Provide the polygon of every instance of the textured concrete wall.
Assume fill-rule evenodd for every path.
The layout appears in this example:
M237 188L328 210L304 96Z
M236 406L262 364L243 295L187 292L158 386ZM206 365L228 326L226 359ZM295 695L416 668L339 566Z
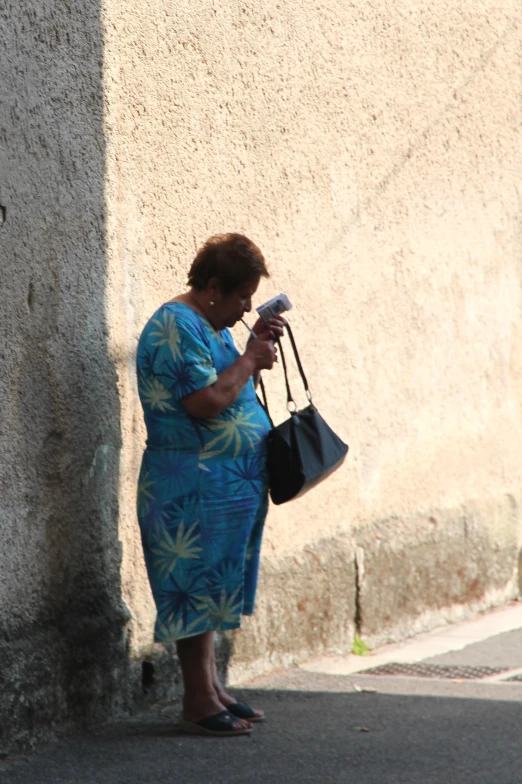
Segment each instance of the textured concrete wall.
M105 160L102 72L103 56L100 12L96 3L76 0L66 3L8 0L0 6L0 199L6 219L0 231L1 437L0 476L0 751L10 744L26 745L32 739L52 735L55 728L82 718L102 718L121 704L126 664L124 629L127 612L120 596L117 483L120 445L119 408L113 363L108 353L105 308L106 221L104 199Z
M239 4L206 0L105 1L102 14L93 3L52 4L35 0L2 9L2 78L0 203L7 206L7 221L0 233L2 258L3 410L7 413L1 469L4 549L0 559L2 647L13 687L7 691L20 728L44 720L111 710L123 697L124 639L134 662L154 655L165 692L173 659L151 649L153 607L145 576L135 513L136 476L145 439L134 379L135 340L157 305L184 289L186 271L196 248L210 233L243 230L263 248L273 275L259 289L259 301L283 289L295 304L292 320L318 407L352 446L347 465L322 487L268 516L258 613L241 632L222 640L222 653L234 679L318 652L349 649L355 628L372 643L393 639L515 596L522 530L520 461L522 381L520 184L521 180L520 31L518 2L489 0L348 4L338 1ZM268 382L275 419L284 416L282 377L276 370ZM125 616L121 596L131 615L124 638Z

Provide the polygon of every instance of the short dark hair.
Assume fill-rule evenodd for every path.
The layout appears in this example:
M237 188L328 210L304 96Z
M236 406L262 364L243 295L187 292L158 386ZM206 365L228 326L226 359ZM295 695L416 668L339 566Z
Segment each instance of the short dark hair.
M235 288L256 278L269 276L263 255L258 247L244 235L233 233L211 236L198 251L189 271L188 284L198 290L204 290L207 286L210 279L214 277L218 279L220 288L224 295L230 294Z

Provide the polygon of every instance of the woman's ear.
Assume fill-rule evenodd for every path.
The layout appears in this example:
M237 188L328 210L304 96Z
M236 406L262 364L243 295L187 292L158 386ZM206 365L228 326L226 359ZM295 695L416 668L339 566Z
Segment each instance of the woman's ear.
M210 278L207 284L207 292L210 296L213 301L216 297L220 292L219 279L216 277L212 277L214 278Z

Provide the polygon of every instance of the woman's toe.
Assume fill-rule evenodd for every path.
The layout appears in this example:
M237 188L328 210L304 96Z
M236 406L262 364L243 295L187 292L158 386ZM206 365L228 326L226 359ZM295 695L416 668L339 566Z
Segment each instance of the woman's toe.
M246 720L241 719L237 719L233 724L233 728L236 729L252 729L253 726L252 723Z

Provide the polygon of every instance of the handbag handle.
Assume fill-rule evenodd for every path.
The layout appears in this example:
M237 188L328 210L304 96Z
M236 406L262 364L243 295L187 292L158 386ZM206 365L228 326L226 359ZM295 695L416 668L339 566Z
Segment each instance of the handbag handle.
M259 384L261 389L263 400L260 400L258 395L258 401L263 408L270 422L272 429L274 428L274 424L269 412L267 400L266 393L263 381L261 375L259 377Z
M307 397L310 403L313 403L312 397L299 355L293 334L290 326L287 321L286 327L296 362ZM291 392L288 376L287 366L283 348L279 337L276 340L280 353L282 361L285 379L285 383L287 392L287 409L294 414L297 408ZM260 374L259 382L263 398L261 403L266 413L273 428L273 423L269 412L265 387ZM294 408L289 408L291 403Z
M286 327L293 351L296 362L306 394L308 400L311 404L313 402L311 393L302 365L295 341L290 325L286 322ZM293 402L295 406L290 390L285 359L282 346L278 337L277 343L280 349L283 365L287 390L287 404Z

